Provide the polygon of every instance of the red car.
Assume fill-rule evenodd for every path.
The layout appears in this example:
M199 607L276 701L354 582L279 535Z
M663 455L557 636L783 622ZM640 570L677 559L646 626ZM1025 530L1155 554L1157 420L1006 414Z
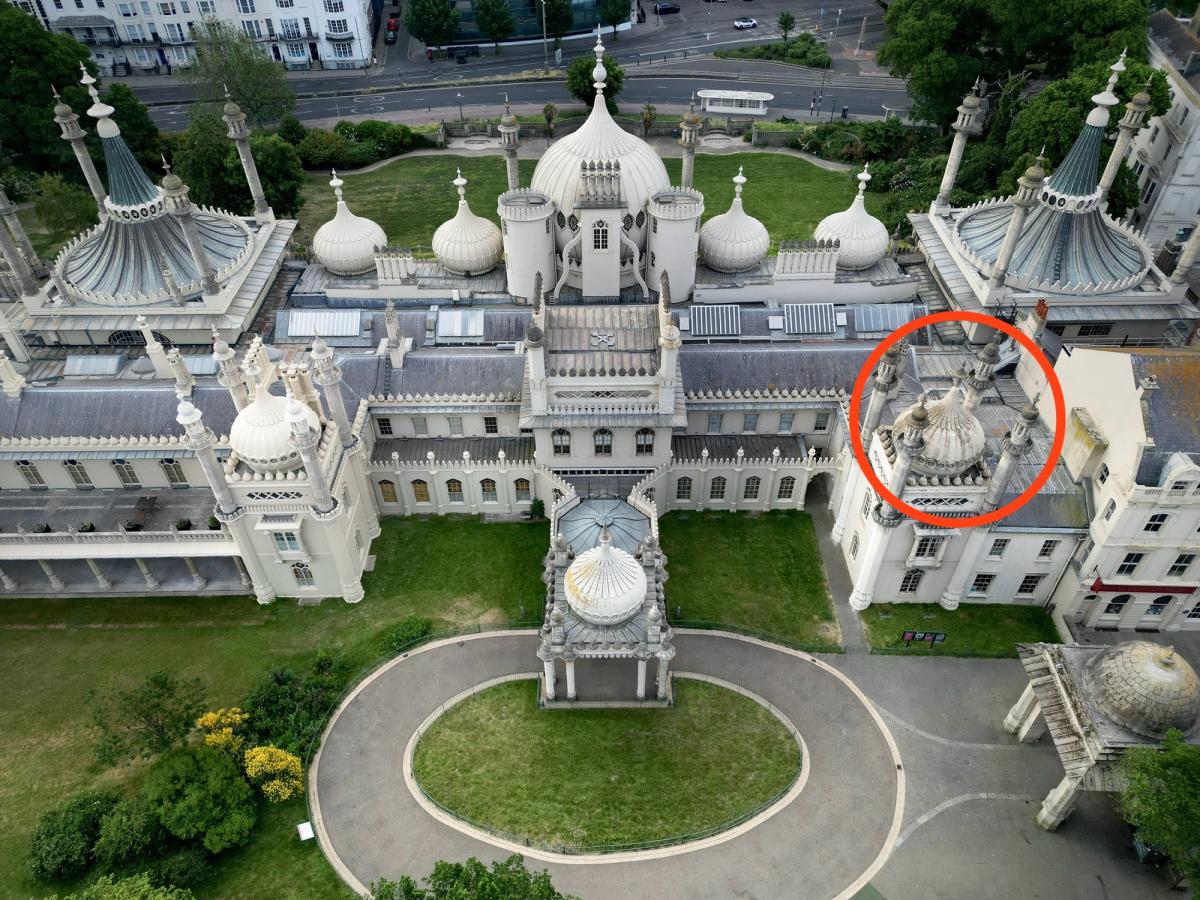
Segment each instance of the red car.
M392 32L398 31L399 27L399 22L398 18L388 18L386 29L387 31Z

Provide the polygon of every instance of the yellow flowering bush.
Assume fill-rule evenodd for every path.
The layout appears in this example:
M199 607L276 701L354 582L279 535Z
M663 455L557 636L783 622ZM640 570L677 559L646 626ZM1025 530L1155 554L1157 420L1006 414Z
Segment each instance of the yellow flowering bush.
M244 762L246 774L250 781L259 787L265 797L272 802L284 802L302 791L304 783L302 765L298 756L289 752L273 746L259 746L246 751Z
M239 708L233 708L223 708L205 713L196 722L196 726L204 733L204 744L215 749L223 755L235 760L239 759L246 740L237 731L249 721L250 716Z

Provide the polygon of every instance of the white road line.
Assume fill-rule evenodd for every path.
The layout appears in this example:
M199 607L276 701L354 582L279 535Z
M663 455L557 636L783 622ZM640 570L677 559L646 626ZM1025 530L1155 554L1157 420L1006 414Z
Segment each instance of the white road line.
M974 793L960 795L944 801L922 815L905 829L896 840L895 846L897 850L911 834L939 814L955 806L966 802L984 800L1025 801L1039 801L1041 797L1029 795L994 793Z

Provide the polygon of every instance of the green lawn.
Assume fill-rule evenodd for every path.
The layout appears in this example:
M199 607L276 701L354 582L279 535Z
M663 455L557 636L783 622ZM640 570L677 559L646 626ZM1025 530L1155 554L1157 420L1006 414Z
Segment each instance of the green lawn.
M661 520L661 541L668 560L667 602L671 618L725 623L760 632L788 642L806 645L832 645L840 643L840 634L831 603L811 517L800 511L775 511L757 515L743 513L672 511ZM681 607L682 618L675 613Z
M546 523L484 524L476 518L389 518L373 547L378 567L365 577L366 599L354 607L332 599L316 607L301 607L285 599L261 608L252 599L227 597L0 600L0 680L5 686L0 712L0 896L21 898L51 893L26 876L24 861L31 829L40 814L74 792L93 786L128 783L140 770L140 764L100 772L91 763L92 734L86 699L89 691L166 666L184 677L199 676L207 683L210 706L238 705L256 681L277 665L307 665L319 647L346 656L355 671L377 659L384 631L412 612L435 619L438 627L515 619L522 604L530 617L539 613L545 589L538 578L547 541ZM294 825L308 817L300 801L266 809L250 845L223 858L216 878L196 892L199 897L340 899L349 896L313 843L299 844Z
M1051 618L1039 607L999 604L961 604L957 610L948 611L935 604L873 604L859 614L865 627L868 639L874 652L892 652L904 655L920 655L1016 657L1016 643L1041 641L1059 643L1060 638ZM930 649L928 644L914 642L906 649L901 635L908 630L944 632L947 638Z
M442 155L403 157L368 174L344 176L346 198L354 212L377 221L387 232L390 244L428 251L434 230L455 213L458 198L451 183L459 166L470 183L467 189L473 212L497 222L496 197L507 188L503 157ZM705 220L728 209L733 197L732 178L742 165L749 181L743 194L746 212L762 220L774 241L810 238L818 220L849 205L855 193L851 178L845 173L827 171L797 157L773 153L748 152L725 155L701 154L696 163L695 187L705 195ZM318 227L333 216L335 204L327 173L309 174L300 216L302 241L309 242ZM529 184L537 160L519 160L522 184ZM680 159L671 157L664 162L673 181L680 179ZM867 194L868 205L875 203L878 195Z
M458 815L506 832L557 845L591 846L664 840L714 828L757 809L788 787L799 771L800 751L790 732L757 702L706 682L676 681L677 705L668 709L609 709L537 710L534 681L504 683L466 700L440 718L421 739L414 758L414 775L429 795Z

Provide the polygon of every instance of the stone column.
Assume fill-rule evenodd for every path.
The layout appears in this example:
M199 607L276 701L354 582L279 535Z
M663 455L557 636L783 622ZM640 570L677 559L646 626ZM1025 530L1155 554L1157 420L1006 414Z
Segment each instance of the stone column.
M1080 782L1066 775L1058 785L1050 791L1045 799L1039 812L1036 817L1037 825L1048 831L1053 831L1068 817L1073 810L1080 788Z
M695 111L694 95L690 102L688 111L681 119L681 136L678 142L683 149L683 153L681 177L681 186L688 188L693 186L695 154L699 141L698 135L699 117Z
M53 590L60 591L64 589L64 584L54 571L49 562L43 559L39 559L38 562L49 581L50 585Z
M898 341L888 349L879 363L873 380L871 393L861 427L860 438L864 451L870 447L870 441L882 418L882 413L888 397L898 379L898 371L903 349Z
M964 379L965 391L964 407L970 412L974 413L982 403L983 394L994 382L994 371L999 361L999 347L1001 339L1000 334L995 334L977 355L974 370Z
M135 322L137 327L143 336L147 355L154 367L156 378L167 379L175 379L175 372L162 345L155 336L144 315L137 315Z
M18 582L10 576L8 575L6 571L0 568L0 585L2 585L6 591L14 591L18 586Z
M189 572L192 578L193 583L196 588L202 590L207 586L207 580L200 572L194 560L190 557L182 557L183 561Z
M58 101L55 107L55 120L60 126L62 139L69 143L83 173L90 191L97 204L100 221L104 221L109 217L105 202L106 191L93 161L85 145L85 134L78 122L79 116L59 98L56 90L55 95Z
M5 395L12 399L19 399L27 383L25 377L18 372L5 352L0 349L0 384Z
M637 662L637 679L636 698L639 700L644 700L646 695L647 671L648 667L648 658L638 657Z
M185 431L185 442L189 449L193 450L215 496L218 511L227 515L235 513L238 509L238 504L226 479L224 469L217 457L214 449L215 437L203 424L201 412L187 400L179 402L177 410L177 422L183 426Z
M573 701L577 699L575 672L575 656L572 654L564 654L564 658L566 674L567 699Z
M219 290L214 269L201 240L194 214L195 206L188 198L188 188L177 175L169 172L162 182L168 210L178 220L191 256L200 275L202 290L205 295L216 295Z
M970 530L967 534L962 553L954 569L949 582L939 600L939 604L943 609L954 610L959 606L965 591L967 580L974 571L981 547L990 530L986 527L978 527Z
M23 296L37 296L40 286L32 268L31 263L17 245L7 227L0 223L0 251L20 285Z
M240 582L243 587L251 587L252 581L250 577L245 564L241 557L237 556L231 557L235 568L238 573Z
M218 331L213 329L213 351L212 355L218 366L217 381L228 390L236 408L240 412L249 402L246 386L236 363L235 353L228 343L221 338Z
M669 680L669 675L668 671L669 661L665 655L658 656L658 668L656 681L657 685L657 699L662 700L667 699Z
M505 160L508 190L513 190L520 187L519 171L517 154L519 146L520 125L516 118L511 112L509 101L506 96L505 105L505 113L501 118L498 130L500 134Z
M1018 180L1018 190L1012 199L1012 210L1005 235L996 261L991 268L989 276L989 297L1004 286L1004 279L1022 231L1023 225L1029 211L1038 201L1038 196L1045 180L1045 172L1043 166L1044 158L1040 156Z
M34 270L36 274L43 277L49 275L49 269L39 258L19 218L16 205L11 202L1 186L0 188L0 217L8 228L19 249Z
M102 590L109 590L112 586L112 581L102 571L95 560L89 558L85 560L88 567L96 579L98 584Z
M1183 249L1175 268L1170 277L1171 282L1177 285L1185 284L1187 280L1187 275L1200 256L1200 225L1193 230L1193 231Z
M157 589L160 585L159 581L149 568L146 562L141 558L133 558L142 575L147 585L150 589Z
M1102 208L1106 205L1106 199L1121 163L1125 157L1134 134L1141 128L1151 104L1151 99L1148 93L1150 82L1148 81L1144 89L1137 94L1126 105L1126 113L1119 124L1119 133L1114 147L1110 155L1100 179L1099 185Z
M951 127L955 132L950 153L937 196L931 207L931 213L943 212L949 208L949 197L955 183L958 170L964 153L966 141L969 136L979 134L981 130L977 120L980 108L980 101L977 93L979 86L978 80L971 92L966 95L957 110L958 117Z
M6 314L0 314L0 335L13 359L22 362L27 362L31 358L28 346L25 342L23 337Z
M194 378L188 369L179 349L173 347L166 355L167 361L175 380L175 389L177 398L182 400L191 396L194 386Z
M253 201L255 219L260 225L275 221L273 212L266 199L249 143L250 133L246 125L246 116L232 100L227 92L223 113L223 117L229 128L228 135L235 143Z
M858 480L853 477L857 463L852 456L848 458L845 480L840 497L833 527L831 531L831 539L835 544L840 545L845 531L845 526L850 510L853 497L857 494Z
M312 490L313 498L313 508L319 513L327 513L333 510L336 505L331 493L329 483L322 466L318 450L319 432L311 428L304 414L304 406L293 398L288 405L287 418L292 430L291 442L298 452Z
M543 660L544 670L545 695L547 700L552 701L556 699L555 686L555 665L553 657L548 656Z

